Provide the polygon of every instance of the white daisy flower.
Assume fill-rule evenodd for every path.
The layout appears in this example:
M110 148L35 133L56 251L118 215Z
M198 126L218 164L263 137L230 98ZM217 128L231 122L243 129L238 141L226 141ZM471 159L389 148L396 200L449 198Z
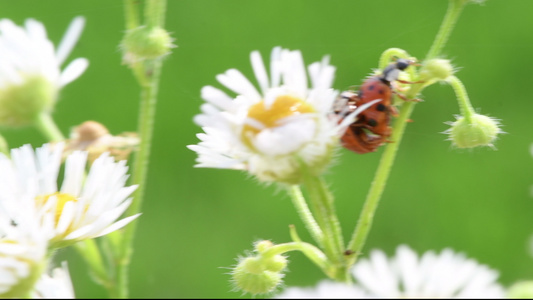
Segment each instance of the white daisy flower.
M199 134L200 144L187 146L198 153L197 167L223 168L245 170L263 181L279 181L291 183L300 182L302 162L310 172L317 174L322 172L329 162L334 148L347 125L353 121L357 112L352 113L340 126L339 120L330 116L338 91L331 89L335 68L329 64L327 55L322 61L309 65L308 70L311 87L308 86L308 80L301 52L278 48L272 50L269 77L259 51L251 52L251 63L258 84L259 90L238 70L231 69L216 77L219 82L234 93L237 97L231 97L221 90L211 86L205 86L201 92L202 98L207 102L201 106L202 114L195 116L195 122L201 126L205 133Z
M40 276L46 264L46 253L48 245L46 235L46 227L41 227L34 217L35 215L23 205L10 205L0 201L0 298L18 298L25 297ZM0 163L0 169L4 165Z
M50 228L48 235L52 247L60 247L72 244L77 241L101 236L123 227L139 215L128 217L116 222L131 203L131 198L127 198L138 186L125 186L127 178L127 167L125 161L116 162L107 152L94 161L86 177L85 170L87 159L87 152L75 151L67 157L65 164L64 178L60 189L58 189L58 174L61 163L63 144L59 143L52 149L47 143L34 152L30 145L26 145L11 152L12 160L8 159L4 155L0 155L0 203L9 203L15 205L26 198L26 206L31 208L33 214L45 227Z
M62 70L60 68L75 45L82 31L85 22L83 17L76 17L69 26L57 50L47 36L46 30L42 23L32 19L27 19L23 28L18 26L8 19L0 19L0 125L9 126L22 126L31 124L40 113L51 111L61 88L81 75L88 66L88 60L84 58L75 59Z
M368 259L363 259L355 264L352 272L357 282L354 287L339 284L335 285L323 283L312 289L289 288L279 296L287 299L287 295L296 298L330 298L326 295L336 295L335 297L365 298L369 297L380 298L502 298L506 295L503 287L497 283L498 272L480 264L476 260L466 258L464 254L454 252L450 249L444 249L439 255L432 251L428 251L419 258L415 252L405 245L401 245L397 249L395 257L390 259L386 257L385 253L379 250L373 250Z
M49 298L50 299L75 299L74 289L70 277L68 269L66 262L63 262L61 267L56 268L52 271L50 275L46 274L47 273L43 274L33 289L32 298L43 299Z
M331 280L323 280L313 287L292 287L287 289L275 298L278 299L345 299L368 298L368 296L362 290L357 287L348 285L344 283L329 281Z

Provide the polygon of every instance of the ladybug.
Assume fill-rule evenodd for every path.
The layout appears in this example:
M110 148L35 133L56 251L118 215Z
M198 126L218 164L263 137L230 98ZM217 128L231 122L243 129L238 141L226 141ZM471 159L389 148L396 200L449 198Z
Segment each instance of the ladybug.
M392 115L397 115L396 109L392 105L392 94L396 93L391 86L391 82L396 81L407 83L416 83L412 82L402 81L398 79L400 72L405 70L409 66L415 62L405 59L398 59L390 64L383 70L382 74L368 77L363 83L357 93L347 91L342 93L335 104L334 110L337 115L345 115L354 111L357 107L375 100L382 100L373 104L359 114L356 121L349 125L346 131L341 138L341 144L347 149L360 154L363 154L376 151L378 147L387 142L391 142L387 139L391 134L390 119ZM404 96L399 96L405 100Z

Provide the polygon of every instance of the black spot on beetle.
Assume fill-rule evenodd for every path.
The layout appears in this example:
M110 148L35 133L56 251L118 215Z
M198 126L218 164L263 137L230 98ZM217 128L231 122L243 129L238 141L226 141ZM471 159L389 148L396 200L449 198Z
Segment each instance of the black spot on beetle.
M374 119L369 119L367 122L368 125L374 127L378 125L378 122Z
M380 112L386 111L387 107L382 103L378 103L380 104L377 104L376 109L378 111L382 111Z

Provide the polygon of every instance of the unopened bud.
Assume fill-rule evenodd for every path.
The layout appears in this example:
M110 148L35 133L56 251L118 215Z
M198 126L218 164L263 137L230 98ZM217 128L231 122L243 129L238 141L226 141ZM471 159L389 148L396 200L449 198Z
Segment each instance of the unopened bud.
M452 65L449 60L445 59L432 59L425 61L420 69L420 79L424 81L438 81L445 80L454 73L454 69Z
M158 27L151 27L141 26L127 32L122 42L122 47L124 51L124 62L129 63L140 61L147 59L156 59L164 56L170 53L171 48L175 47L172 43L173 39L165 29Z
M284 274L278 271L271 271L266 269L265 266L259 257L247 257L240 261L233 271L232 275L233 277L233 281L238 289L251 294L264 294L273 291L277 286L281 284Z
M258 255L241 258L238 264L234 269L232 273L234 283L237 289L253 294L263 294L271 292L282 283L282 279L284 276L283 272L287 266L288 263L287 258L280 254L268 254L268 249L274 246L273 242L266 240L255 242L254 247Z
M478 114L473 114L469 119L462 116L457 117L457 120L451 124L451 128L446 131L445 133L449 134L449 140L451 140L453 144L459 148L471 148L479 146L493 146L493 143L496 139L498 134L503 132L499 127L499 123L497 120L490 117Z

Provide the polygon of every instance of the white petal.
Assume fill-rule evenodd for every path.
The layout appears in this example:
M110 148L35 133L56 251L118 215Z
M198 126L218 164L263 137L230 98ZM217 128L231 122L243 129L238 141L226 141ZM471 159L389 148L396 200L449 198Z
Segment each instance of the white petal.
M108 227L97 235L94 237L97 237L105 235L121 228L128 224L135 219L141 215L140 213L129 217L124 218Z
M277 87L280 85L281 81L281 74L282 70L281 63L281 54L282 48L278 46L278 47L273 48L270 59L271 59L270 69L271 77L271 86L269 87Z
M301 120L289 122L286 124L272 128L265 129L256 135L253 141L255 147L264 154L272 156L281 155L286 155L294 152L301 148L306 143L313 139L315 132L316 123L315 120L307 118L306 119L302 118Z
M83 58L78 58L73 61L62 71L60 75L59 82L60 86L63 87L77 78L85 71L88 66L89 63L87 59Z
M69 227L73 221L76 207L76 205L73 201L69 201L65 203L61 212L59 220L56 226L56 234L61 235L66 232Z
M268 77L265 67L262 60L261 54L257 51L253 51L251 54L251 62L253 70L260 87L261 91L263 95L265 94L269 86Z
M321 62L316 62L310 65L308 69L310 76L312 87L315 88L325 89L330 88L333 82L335 70L335 67L329 65L329 56L324 56Z
M1 270L0 268L0 284L4 286L8 286L9 288L19 282L19 280L11 270L7 270L2 268Z
M420 270L418 266L418 259L416 253L408 247L404 245L402 245L397 248L396 254L396 258L395 262L398 269L398 272L401 279L401 284L403 285L404 289L407 294L415 294L420 288L420 284L422 279L420 275Z
M211 86L206 86L202 88L201 93L201 97L205 100L212 104L216 107L223 110L228 110L231 108L232 104L232 99L226 94L222 91L218 89Z
M216 79L222 84L236 93L244 96L254 101L261 101L261 96L256 89L244 75L239 71L235 69L229 69L223 74L216 75Z
M85 24L85 18L79 16L75 18L70 24L59 45L57 49L56 56L60 66L66 59L70 53L77 42L80 36Z
M29 36L33 39L41 40L45 40L49 39L47 37L46 30L43 24L33 19L27 19L25 23L26 28Z
M61 188L61 192L64 193L69 194L75 197L79 196L81 191L85 174L85 169L88 152L76 151L67 157L65 164L65 174L63 183Z

